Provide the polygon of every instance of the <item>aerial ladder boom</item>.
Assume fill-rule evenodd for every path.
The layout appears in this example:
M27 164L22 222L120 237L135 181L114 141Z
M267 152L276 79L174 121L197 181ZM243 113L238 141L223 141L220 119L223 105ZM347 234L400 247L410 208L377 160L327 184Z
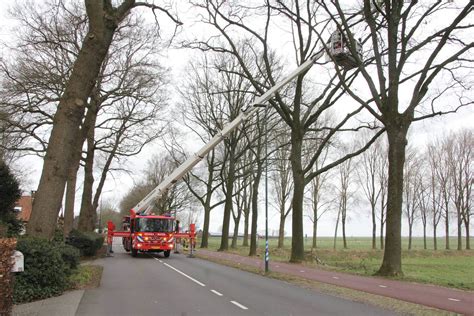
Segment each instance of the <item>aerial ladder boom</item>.
M181 179L215 147L242 123L252 116L267 101L274 96L274 94L286 85L297 76L311 68L316 61L323 56L325 50L321 50L302 64L284 79L276 84L266 92L255 100L252 105L242 110L236 118L229 123L195 154L190 157L169 175L154 189L131 210L138 214L150 214L153 203L159 200L171 186Z

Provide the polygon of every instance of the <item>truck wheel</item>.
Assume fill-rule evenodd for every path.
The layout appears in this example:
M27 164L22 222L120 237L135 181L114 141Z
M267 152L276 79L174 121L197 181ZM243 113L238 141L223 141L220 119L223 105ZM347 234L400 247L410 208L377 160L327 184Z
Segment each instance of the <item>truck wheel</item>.
M138 250L133 248L131 250L132 257L136 257L138 253Z
M170 250L166 250L165 252L164 250L164 255L167 259L170 255L171 251Z

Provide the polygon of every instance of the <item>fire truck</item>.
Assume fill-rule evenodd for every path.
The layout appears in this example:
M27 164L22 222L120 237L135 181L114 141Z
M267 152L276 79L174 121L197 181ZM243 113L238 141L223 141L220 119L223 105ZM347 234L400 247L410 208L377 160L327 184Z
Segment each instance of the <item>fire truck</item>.
M330 38L329 42L315 54L291 73L283 80L275 85L262 95L254 100L253 104L241 110L240 114L230 122L194 155L189 158L169 175L154 189L130 211L130 216L124 223L124 230L119 232L109 228L107 242L111 245L113 237L122 237L123 244L126 251L131 252L132 256L136 256L140 252L164 252L164 257L169 257L176 238L189 238L191 255L195 242L195 225L191 224L188 233L181 233L175 226L173 217L153 215L153 207L169 189L198 163L215 147L242 123L253 116L278 91L300 74L308 70L326 53L334 63L345 69L350 69L355 67L362 57L362 45L357 42L352 52L349 43L340 31L336 31ZM356 58L353 54L354 49Z

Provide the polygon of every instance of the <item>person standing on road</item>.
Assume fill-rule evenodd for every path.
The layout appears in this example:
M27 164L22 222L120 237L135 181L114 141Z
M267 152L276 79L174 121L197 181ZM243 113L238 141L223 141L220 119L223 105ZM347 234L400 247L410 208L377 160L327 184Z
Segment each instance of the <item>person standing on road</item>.
M112 256L113 251L112 246L113 238L112 236L108 234L107 237L107 254L108 256ZM108 232L114 231L116 227L112 221L109 221L108 224Z

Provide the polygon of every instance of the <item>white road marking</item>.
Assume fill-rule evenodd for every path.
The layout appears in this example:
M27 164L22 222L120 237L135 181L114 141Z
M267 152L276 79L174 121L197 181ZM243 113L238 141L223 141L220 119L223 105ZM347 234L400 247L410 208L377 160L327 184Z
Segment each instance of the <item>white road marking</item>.
M383 285L379 285L379 287L383 288L387 288L387 286Z
M248 310L249 309L245 306L235 301L230 301L231 303L235 305L244 310Z
M168 264L163 262L159 259L155 257L153 257L154 259L159 261L163 263L166 266L182 275L194 282L198 284L203 287L206 285L181 271Z
M301 274L302 273L306 272L304 270L300 270Z
M334 279L339 279L339 277L335 276L331 277Z
M219 296L223 296L224 295L220 293L215 290L211 290L211 292Z
M452 298L448 298L448 300L458 302L462 301L461 300Z

